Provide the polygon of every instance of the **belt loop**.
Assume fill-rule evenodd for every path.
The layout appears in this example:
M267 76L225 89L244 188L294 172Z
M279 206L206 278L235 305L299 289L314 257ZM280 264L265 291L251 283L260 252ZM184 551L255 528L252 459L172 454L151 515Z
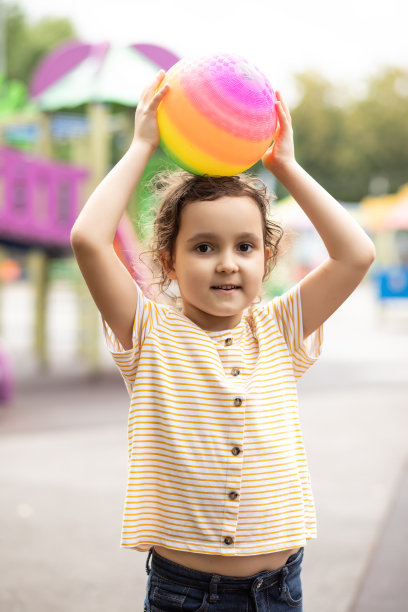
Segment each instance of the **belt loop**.
M283 594L281 593L286 591L286 587L285 580L288 573L288 569L285 565L281 570L279 577L279 582L278 586L280 595L281 595Z
M215 603L218 601L219 597L217 593L217 585L218 583L221 579L221 575L213 574L211 579L210 586L210 595L209 602L211 603Z
M151 568L149 566L149 561L152 555L153 549L154 547L152 546L149 550L149 551L146 563L146 571L147 575L149 575L151 571Z

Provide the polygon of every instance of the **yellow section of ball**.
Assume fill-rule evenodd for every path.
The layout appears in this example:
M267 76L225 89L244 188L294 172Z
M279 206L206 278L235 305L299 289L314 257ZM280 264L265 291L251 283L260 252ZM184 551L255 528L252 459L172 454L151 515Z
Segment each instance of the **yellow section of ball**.
M244 165L246 166L229 164L216 159L212 156L205 153L197 147L192 144L188 139L183 136L170 120L164 108L160 104L157 114L158 123L162 140L168 148L180 162L184 161L191 169L199 174L207 174L215 176L232 176L240 173L249 168L252 164Z

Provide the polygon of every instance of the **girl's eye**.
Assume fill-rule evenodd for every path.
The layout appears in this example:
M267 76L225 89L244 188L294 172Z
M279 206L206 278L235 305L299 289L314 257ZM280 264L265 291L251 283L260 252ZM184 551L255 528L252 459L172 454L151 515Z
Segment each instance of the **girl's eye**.
M196 247L196 251L197 250L201 253L205 253L210 252L206 249L208 248L209 249L211 248L210 245L206 244L201 244Z
M209 253L212 248L209 244L201 244L196 247L197 251L201 253ZM246 243L241 243L239 246L239 251L242 252L246 253L250 252L253 248L252 244Z

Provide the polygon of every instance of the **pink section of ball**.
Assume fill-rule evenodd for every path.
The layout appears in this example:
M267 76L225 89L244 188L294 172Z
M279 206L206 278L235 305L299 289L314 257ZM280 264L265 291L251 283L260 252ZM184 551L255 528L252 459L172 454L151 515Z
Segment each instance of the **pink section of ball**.
M245 59L240 60L232 57L222 60L222 67L216 62L210 64L208 68L209 75L212 80L219 91L226 95L231 101L248 108L249 111L252 108L262 111L269 107L272 100L270 93L272 89L260 71L254 67L251 67ZM225 68L227 72L229 78L225 78ZM269 88L269 92L265 89L265 85Z
M236 136L253 141L257 141L272 138L276 128L277 120L275 107L276 97L272 88L265 76L255 67L251 65L243 58L237 55L223 55L221 56L208 56L179 62L179 76L182 88L196 109L221 128Z

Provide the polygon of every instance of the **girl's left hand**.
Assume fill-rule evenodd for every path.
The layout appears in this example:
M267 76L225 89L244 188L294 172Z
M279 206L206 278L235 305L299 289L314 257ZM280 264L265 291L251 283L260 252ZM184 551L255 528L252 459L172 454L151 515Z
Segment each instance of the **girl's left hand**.
M276 104L276 108L278 116L278 126L274 137L274 141L262 157L262 162L266 169L273 173L287 165L295 161L292 123L289 110L279 91L276 91L276 96L278 100Z

